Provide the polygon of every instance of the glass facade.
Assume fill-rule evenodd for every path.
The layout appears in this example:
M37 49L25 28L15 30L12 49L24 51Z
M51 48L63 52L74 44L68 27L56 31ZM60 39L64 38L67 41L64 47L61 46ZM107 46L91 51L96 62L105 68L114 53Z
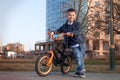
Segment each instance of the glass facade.
M74 7L73 2L75 0L46 0L46 39L49 40L47 32L49 31L47 30L53 30L57 29L61 26L62 26L64 22L65 24L65 15L66 17L65 12L68 8L73 8ZM83 12L86 12L84 10L86 9L84 7ZM78 7L77 3L76 5L76 9ZM83 0L84 2L88 0Z

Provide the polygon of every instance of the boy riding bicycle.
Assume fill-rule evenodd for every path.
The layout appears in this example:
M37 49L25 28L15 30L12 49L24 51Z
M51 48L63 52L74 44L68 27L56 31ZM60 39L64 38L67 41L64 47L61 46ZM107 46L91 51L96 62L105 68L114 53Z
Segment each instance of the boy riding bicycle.
M84 58L86 50L85 38L84 36L80 34L82 29L81 26L81 24L77 21L76 20L76 12L75 10L71 8L72 9L68 9L66 13L67 13L67 19L65 24L55 31L51 32L50 36L54 38L54 34L57 33L66 33L66 35L64 37L64 44L67 45L71 46L73 51L73 56L74 54L77 64L77 68L74 76L76 77L78 76L82 78L86 77L85 72L84 62Z

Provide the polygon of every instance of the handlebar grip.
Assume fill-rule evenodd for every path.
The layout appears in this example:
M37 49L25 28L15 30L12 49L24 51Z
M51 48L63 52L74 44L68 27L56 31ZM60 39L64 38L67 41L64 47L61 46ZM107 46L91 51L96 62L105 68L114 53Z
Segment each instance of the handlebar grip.
M49 34L52 32L48 31L48 35Z

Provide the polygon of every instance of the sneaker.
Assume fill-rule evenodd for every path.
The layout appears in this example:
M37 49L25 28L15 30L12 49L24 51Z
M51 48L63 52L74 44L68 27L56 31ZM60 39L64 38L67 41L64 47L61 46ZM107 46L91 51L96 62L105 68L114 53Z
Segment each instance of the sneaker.
M75 72L74 77L79 77L80 75L80 73L79 72Z
M86 77L85 73L80 73L80 78L85 78Z

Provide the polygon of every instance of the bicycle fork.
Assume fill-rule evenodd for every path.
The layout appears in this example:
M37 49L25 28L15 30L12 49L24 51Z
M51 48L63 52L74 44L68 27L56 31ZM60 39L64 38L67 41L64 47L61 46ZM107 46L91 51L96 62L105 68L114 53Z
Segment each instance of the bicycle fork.
M49 62L46 64L49 65L52 63L54 55L53 51L49 51L50 57Z

